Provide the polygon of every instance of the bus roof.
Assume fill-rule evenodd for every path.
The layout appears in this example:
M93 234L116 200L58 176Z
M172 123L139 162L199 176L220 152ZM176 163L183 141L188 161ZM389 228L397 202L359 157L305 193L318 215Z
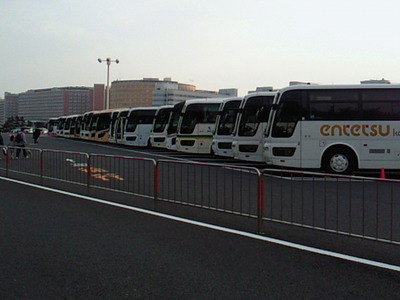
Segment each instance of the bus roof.
M157 109L157 111L159 111L163 109L172 108L175 106L173 105L161 105L163 106L158 106Z
M400 84L356 84L352 85L298 85L290 86L283 88L278 92L281 93L292 90L314 90L335 89L400 89Z
M243 98L246 99L253 97L260 96L274 96L279 92L277 91L269 91L267 92L255 92L248 94Z
M225 99L224 98L223 103L226 103L232 101L242 101L244 97L230 97Z
M186 100L185 102L185 106L195 103L221 103L226 99L228 99L225 97L223 98L202 98Z
M72 118L76 117L83 116L83 114L75 114L71 115L65 116L67 118Z
M130 109L128 108L114 108L116 109L112 109L112 110L113 113L117 113L121 111L128 110Z
M129 112L139 110L156 110L160 107L156 106L149 106L147 107L137 107L131 108L130 107Z
M111 113L114 111L114 110L115 109L105 109L107 110L102 110L94 111L91 113L96 114Z

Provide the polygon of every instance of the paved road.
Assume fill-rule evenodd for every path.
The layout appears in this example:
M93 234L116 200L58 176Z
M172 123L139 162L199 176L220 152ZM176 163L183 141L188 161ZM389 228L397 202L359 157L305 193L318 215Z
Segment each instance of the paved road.
M1 196L0 203L0 299L7 299L398 299L400 295L400 273L380 268L298 250L251 238L168 219L158 216L116 207L0 179Z

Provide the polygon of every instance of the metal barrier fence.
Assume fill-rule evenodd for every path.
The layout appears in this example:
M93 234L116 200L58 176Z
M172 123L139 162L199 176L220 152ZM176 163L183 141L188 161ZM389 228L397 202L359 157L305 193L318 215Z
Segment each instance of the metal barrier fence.
M400 244L400 180L392 180L351 176L337 176L318 173L271 169L259 170L255 168L224 165L165 160L156 161L152 159L51 150L30 149L29 159L12 159L18 149L9 146L5 157L0 162L0 169L8 176L13 172L40 176L42 185L47 178L88 186L89 193L92 187L117 191L153 199L155 209L159 201L188 205L257 219L257 231L262 232L263 222L270 221L392 243Z
M266 169L262 171L265 194L263 216L263 220L273 221L336 233L393 243L400 244L400 180L389 180L377 178L331 175L319 173L286 170Z
M6 172L7 177L9 170L13 170L15 172L33 175L40 176L41 172L40 165L41 149L31 148L12 147L8 147L4 148L5 152L5 155L1 165L4 165L4 169Z
M41 177L45 179L53 179L68 182L72 182L76 184L84 185L88 185L88 178L85 171L87 168L87 163L89 156L87 153L73 152L69 151L49 150L41 150L41 171L42 169Z
M90 181L89 186L103 188L111 190L116 190L137 195L154 198L154 173L156 161L150 159L121 156L90 154L88 160L88 167L86 172Z
M255 168L201 163L164 160L157 161L158 183L158 200L172 202L210 209L246 216L257 217L259 212L259 205L260 197L258 189L260 174L259 170Z

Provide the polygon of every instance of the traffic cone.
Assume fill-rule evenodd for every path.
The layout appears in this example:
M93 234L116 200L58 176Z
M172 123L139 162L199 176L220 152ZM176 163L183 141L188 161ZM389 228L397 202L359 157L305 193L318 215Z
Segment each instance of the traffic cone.
M385 179L385 172L384 168L381 168L380 171L380 177L378 178L382 179Z

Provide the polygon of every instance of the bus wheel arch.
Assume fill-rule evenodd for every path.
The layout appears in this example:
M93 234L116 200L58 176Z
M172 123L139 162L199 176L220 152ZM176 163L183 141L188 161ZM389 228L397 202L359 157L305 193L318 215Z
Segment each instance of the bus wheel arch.
M322 157L321 164L321 168L328 173L337 174L349 175L353 173L358 167L358 162L357 157L353 149L345 145L336 145L326 149Z

